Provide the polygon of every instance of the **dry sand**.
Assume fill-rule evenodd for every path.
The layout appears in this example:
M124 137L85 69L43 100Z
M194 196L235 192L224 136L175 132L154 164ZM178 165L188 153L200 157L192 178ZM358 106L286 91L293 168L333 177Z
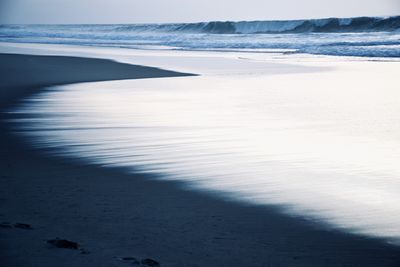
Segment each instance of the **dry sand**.
M93 81L178 76L184 74L152 68L122 64L106 60L65 57L14 55L0 54L0 169L0 266L135 266L134 261L120 261L119 257L134 257L140 260L150 258L158 261L163 266L394 266L400 266L400 248L386 244L382 241L334 231L302 219L282 215L277 207L248 206L224 200L209 194L184 190L178 183L154 181L151 176L126 174L123 169L102 168L65 158L54 158L44 151L30 147L28 143L12 132L7 121L13 115L5 113L24 97L36 93L46 86L60 84ZM45 241L57 238L78 242L83 250L56 248ZM12 226L16 223L30 224L31 229Z

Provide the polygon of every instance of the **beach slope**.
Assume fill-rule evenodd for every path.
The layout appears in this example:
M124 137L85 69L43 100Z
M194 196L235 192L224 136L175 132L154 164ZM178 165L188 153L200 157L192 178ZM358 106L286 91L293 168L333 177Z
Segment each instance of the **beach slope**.
M13 132L8 122L14 115L6 112L25 97L38 92L48 86L71 83L110 80L185 76L190 75L153 68L123 64L107 60L70 57L0 54L0 170L0 266L135 266L136 262L142 262L142 266L152 266L155 260L162 266L361 266L400 266L400 249L378 240L334 231L302 219L282 215L276 207L251 206L227 201L205 193L184 190L178 183L157 181L143 174L127 174L122 170L89 165L72 159L53 157L41 150L30 147L28 142ZM79 243L79 249L58 248L47 241L58 238Z

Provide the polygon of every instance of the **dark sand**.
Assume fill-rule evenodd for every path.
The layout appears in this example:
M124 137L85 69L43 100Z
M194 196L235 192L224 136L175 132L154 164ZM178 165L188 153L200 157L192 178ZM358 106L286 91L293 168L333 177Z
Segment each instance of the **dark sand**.
M43 86L77 82L137 78L163 77L185 75L158 69L121 64L106 60L63 57L12 55L1 54L0 59L0 107L2 111L0 119L0 222L29 224L33 229L9 228L7 223L0 225L0 266L136 266L131 262L118 261L118 257L152 258L164 266L324 266L400 266L400 248L388 245L378 240L333 231L304 220L282 215L273 207L248 206L226 201L204 193L185 191L176 183L155 181L144 175L125 174L121 169L108 169L88 165L69 159L55 158L31 147L12 132L6 122L12 116L3 112L16 104L22 97L39 92ZM89 253L82 253L78 250L51 247L46 241L57 237L77 242Z

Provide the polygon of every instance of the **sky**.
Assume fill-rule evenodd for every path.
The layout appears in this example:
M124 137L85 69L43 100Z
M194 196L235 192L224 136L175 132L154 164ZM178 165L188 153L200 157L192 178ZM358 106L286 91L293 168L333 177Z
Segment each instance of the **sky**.
M123 23L151 23L174 22L194 22L218 20L222 21L231 20L235 21L244 20L269 20L335 17L380 16L400 15L400 0L248 0L244 1L226 0L204 0L200 1L192 0L0 0L0 23L14 23L18 24L31 23Z

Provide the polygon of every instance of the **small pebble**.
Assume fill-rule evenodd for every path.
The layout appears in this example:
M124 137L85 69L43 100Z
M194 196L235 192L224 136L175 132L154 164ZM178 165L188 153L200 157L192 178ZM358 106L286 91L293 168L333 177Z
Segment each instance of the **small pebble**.
M152 259L146 258L148 259L143 259L141 262L142 265L150 266L151 267L156 267L161 265L156 261Z
M132 263L135 264L140 264L140 263L136 258L132 257L123 257L118 259L122 261L127 261Z
M16 223L13 225L14 227L15 228L30 230L32 229L31 225L23 223Z
M80 249L80 254L83 254L86 255L91 253L89 251L84 249Z
M74 249L78 249L79 245L78 243L71 241L63 239L61 239L55 238L57 239L49 240L48 239L47 243L52 245L58 248Z
M4 223L0 223L0 228L12 228L12 225L10 223L2 222Z

